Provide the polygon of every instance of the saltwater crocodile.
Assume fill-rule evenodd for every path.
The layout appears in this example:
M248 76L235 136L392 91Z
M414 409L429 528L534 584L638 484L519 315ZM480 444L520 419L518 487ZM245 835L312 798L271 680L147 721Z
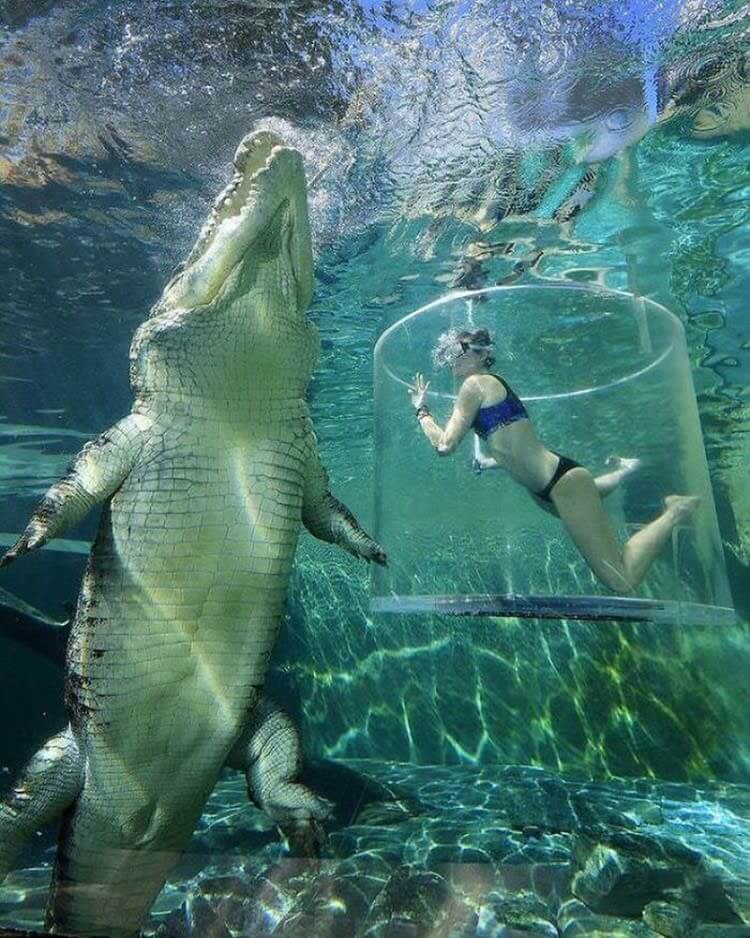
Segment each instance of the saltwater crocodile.
M0 807L0 881L8 872L35 829L63 816L46 924L50 930L85 935L133 935L189 837L223 765L245 770L250 797L269 814L298 849L314 849L329 805L296 780L300 754L295 731L283 712L260 699L265 673L282 619L288 580L300 526L368 561L385 562L384 550L361 530L352 514L330 494L304 396L318 350L317 331L304 317L313 290L312 260L305 180L301 156L264 130L245 138L235 154L233 179L218 199L184 267L172 279L130 345L133 412L82 449L63 478L46 493L21 536L0 561L2 565L60 535L99 502L104 506L79 597L67 652L66 703L70 724L42 747Z

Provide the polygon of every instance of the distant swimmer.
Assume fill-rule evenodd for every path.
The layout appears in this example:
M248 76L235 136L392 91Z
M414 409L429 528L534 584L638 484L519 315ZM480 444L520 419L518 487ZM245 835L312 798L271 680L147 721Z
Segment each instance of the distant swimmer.
M610 472L595 479L589 471L574 460L546 448L536 433L523 403L506 381L488 370L494 365L491 336L486 329L445 332L441 335L433 352L435 367L451 367L455 378L461 382L453 411L444 430L439 426L426 405L429 385L419 373L408 389L420 428L440 455L450 455L471 429L484 442L489 455L478 461L477 468L503 468L534 497L539 504L556 514L595 576L607 587L621 594L632 594L670 537L675 526L687 519L698 507L700 499L694 496L671 495L666 498L664 512L621 545L603 506L602 499L639 466L636 460L616 459Z

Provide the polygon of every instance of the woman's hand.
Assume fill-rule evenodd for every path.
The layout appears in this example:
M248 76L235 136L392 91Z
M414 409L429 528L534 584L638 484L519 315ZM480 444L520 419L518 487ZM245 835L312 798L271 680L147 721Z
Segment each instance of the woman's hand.
M412 405L415 409L425 405L428 390L430 382L425 382L423 375L418 372L414 377L413 384L408 386L410 398Z

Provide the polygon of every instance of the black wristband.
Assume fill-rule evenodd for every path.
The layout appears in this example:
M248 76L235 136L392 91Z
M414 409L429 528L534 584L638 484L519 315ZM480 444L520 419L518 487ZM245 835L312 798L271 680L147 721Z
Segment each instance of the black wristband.
M430 410L423 404L416 409L415 414L418 421L422 419L422 417L430 415Z

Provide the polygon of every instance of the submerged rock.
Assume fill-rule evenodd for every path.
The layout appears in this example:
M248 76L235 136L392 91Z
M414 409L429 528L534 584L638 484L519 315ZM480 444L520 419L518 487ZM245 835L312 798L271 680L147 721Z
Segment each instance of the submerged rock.
M648 833L612 830L599 832L599 843L583 836L575 839L574 856L578 869L572 878L572 892L592 910L612 915L639 916L650 904L677 900L689 910L696 922L733 925L747 924L747 900L750 890L750 864L742 858L740 843L731 867L716 858L726 853L725 838L719 837L718 849L710 856L670 835L659 832Z
M276 927L277 934L290 938L355 938L357 923L364 921L372 902L383 887L383 881L365 876L355 876L343 869L335 869L336 875L323 871L316 877L309 879L308 885L299 892L289 912L281 919Z
M476 934L478 938L558 938L558 930L554 923L554 916L549 912L548 905L535 895L530 893L522 893L516 896L502 896L494 892L488 896L486 901L479 909L478 925Z
M743 925L704 924L696 926L693 932L691 938L750 938L750 927Z
M666 902L656 901L648 904L643 911L643 921L656 932L666 938L691 938L694 932L695 924L695 919L690 909L681 904L675 904Z
M563 904L558 913L558 927L561 938L659 938L658 934L640 920L597 914L577 899L573 899Z
M735 898L742 895L747 885L736 879L726 868L704 858L687 880L686 885L681 894L685 902L695 910L697 917L704 922L737 925L743 924L743 920L737 911L738 905Z
M425 870L413 870L403 867L394 872L376 900L365 923L366 930L372 929L374 934L385 934L382 930L383 926L393 922L411 926L417 926L419 930L434 929L439 921L444 918L444 910L451 898L451 889L444 877L436 873Z
M687 871L682 867L660 859L636 858L606 845L589 845L582 869L573 876L572 892L594 912L602 912L612 915L639 916L648 903L666 896L684 884Z
M730 883L726 888L729 901L732 908L742 922L746 924L750 925L750 881L746 882L738 882Z
M248 802L242 778L226 775L212 796L178 875L162 892L145 935L175 938L234 934L268 938L538 938L750 938L750 788L716 785L702 789L647 780L590 783L530 767L412 766L358 760L343 769L329 763L316 777L328 797L340 791L342 802L330 829L323 859L308 862L285 855L274 832ZM44 906L38 899L49 870L14 874L0 890L0 921L20 927L41 927Z

